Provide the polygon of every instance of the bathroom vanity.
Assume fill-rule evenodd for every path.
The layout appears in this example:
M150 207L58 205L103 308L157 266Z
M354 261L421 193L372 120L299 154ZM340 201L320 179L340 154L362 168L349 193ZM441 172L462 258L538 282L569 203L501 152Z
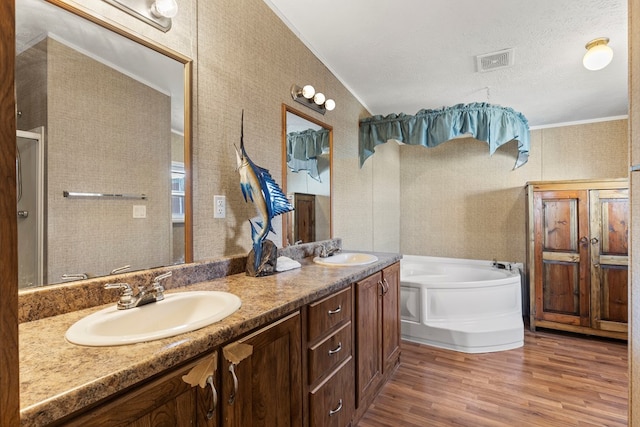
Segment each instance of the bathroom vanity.
M167 293L208 290L220 290L238 295L242 301L241 309L221 321L193 332L148 342L122 346L100 347L76 346L64 340L64 333L74 322L104 307L99 306L20 323L21 425L176 425L237 426L260 425L346 426L360 418L399 363L399 254L378 254L376 262L364 266L332 267L318 265L309 257L300 260L303 267L260 279L240 273L169 289ZM197 379L188 384L184 376Z

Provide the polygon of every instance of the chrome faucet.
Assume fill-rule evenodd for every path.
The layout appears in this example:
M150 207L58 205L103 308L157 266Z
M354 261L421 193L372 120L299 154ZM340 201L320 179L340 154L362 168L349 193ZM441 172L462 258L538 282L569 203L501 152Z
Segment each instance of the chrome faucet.
M337 246L331 246L327 247L323 245L322 245L318 248L320 249L318 257L325 258L331 256L339 252L340 252L341 248Z
M121 289L120 297L116 307L120 310L132 308L163 300L164 298L164 288L161 284L160 281L171 276L172 272L171 271L155 277L149 286L139 287L137 295L134 295L131 286L127 283L109 283L104 286L105 289Z
M499 263L494 257L492 264L493 267L495 268L502 269L506 269L510 271L512 271L512 264L510 263Z

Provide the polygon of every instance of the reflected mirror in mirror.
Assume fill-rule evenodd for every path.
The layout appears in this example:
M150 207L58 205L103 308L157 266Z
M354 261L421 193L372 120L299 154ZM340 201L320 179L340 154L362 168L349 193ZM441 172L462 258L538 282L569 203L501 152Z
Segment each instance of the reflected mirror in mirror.
M332 234L331 229L331 195L332 127L283 104L283 163L284 189L295 210L284 215L283 222L283 246L331 239Z
M17 144L16 155L18 230L19 286L25 288L181 263L191 260L189 160L189 96L190 60L117 29L110 31L94 16L80 17L71 5L56 6L41 0L20 0L16 5L16 40Z

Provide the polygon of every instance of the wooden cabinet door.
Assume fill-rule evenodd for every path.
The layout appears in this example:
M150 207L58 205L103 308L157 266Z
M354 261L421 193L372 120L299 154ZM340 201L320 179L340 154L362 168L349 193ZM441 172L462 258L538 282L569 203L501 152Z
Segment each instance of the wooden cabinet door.
M381 359L381 333L380 324L381 320L380 297L382 290L381 281L383 275L379 272L362 280L355 285L356 303L356 340L357 344L356 365L356 404L359 406L363 399L371 390L375 389L381 378L382 372Z
M383 285L382 306L382 345L383 373L395 366L400 350L400 316L399 312L400 272L400 265L397 263L388 267L383 270Z
M535 191L533 198L534 206L535 299L535 319L545 320L578 326L590 326L589 311L590 288L589 257L589 213L588 194L586 190Z
M287 317L237 342L253 346L252 354L233 367L236 378L236 382L229 368L232 364L223 358L222 367L222 401L220 402L224 426L245 427L298 426L302 425L302 402L303 396L302 379L301 321L299 312Z
M72 419L59 420L55 425L74 426L124 426L147 427L184 427L197 425L197 387L193 387L183 381L182 377L188 373L200 361L196 361L186 366L164 374L157 378L135 388L123 395L102 404Z
M592 327L602 330L621 332L627 332L628 310L628 251L629 201L627 188L617 190L592 190L590 194L591 216L591 234L590 238L591 250L591 295Z

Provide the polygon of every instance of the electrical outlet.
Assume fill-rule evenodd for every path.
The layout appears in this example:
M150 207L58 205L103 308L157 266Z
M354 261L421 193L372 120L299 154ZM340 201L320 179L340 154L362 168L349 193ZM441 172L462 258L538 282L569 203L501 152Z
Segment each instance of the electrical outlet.
M219 195L215 195L214 198L214 218L225 218L226 216L226 200L225 196Z

